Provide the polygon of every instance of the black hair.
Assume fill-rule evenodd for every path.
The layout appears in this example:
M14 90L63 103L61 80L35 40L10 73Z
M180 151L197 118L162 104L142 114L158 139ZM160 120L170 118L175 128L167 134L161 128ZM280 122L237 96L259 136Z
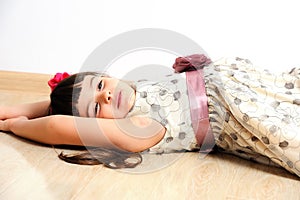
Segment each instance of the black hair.
M142 161L142 156L138 153L134 153L125 151L118 149L107 149L99 147L91 148L90 146L87 150L82 153L68 154L64 154L62 151L58 156L60 159L72 164L91 165L96 165L103 164L105 167L113 169L129 168L133 168L140 164Z
M96 76L100 74L93 72L82 72L80 73L74 74L67 78L61 81L54 89L50 95L50 99L51 101L50 105L49 114L54 115L59 114L68 115L79 116L79 113L77 108L76 105L78 102L79 96L82 89L82 82L87 75L91 75Z

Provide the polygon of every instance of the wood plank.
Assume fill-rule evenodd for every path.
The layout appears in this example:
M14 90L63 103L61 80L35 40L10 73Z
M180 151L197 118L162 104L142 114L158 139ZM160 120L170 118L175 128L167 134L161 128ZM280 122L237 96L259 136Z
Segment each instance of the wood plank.
M28 73L20 72L0 71L0 90L8 91L12 92L25 93L29 94L34 93L39 93L46 94L50 92L50 90L47 84L47 82L52 76L53 75L42 74Z

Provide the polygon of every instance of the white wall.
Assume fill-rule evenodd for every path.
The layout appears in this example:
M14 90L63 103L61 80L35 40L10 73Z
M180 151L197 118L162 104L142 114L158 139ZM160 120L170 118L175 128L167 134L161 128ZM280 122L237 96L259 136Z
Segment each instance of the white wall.
M213 60L224 56L237 56L249 58L255 64L278 71L300 65L300 33L299 26L300 14L297 0L180 0L102 0L6 0L0 0L0 70L31 71L29 72L52 73L59 71L77 72L89 54L104 41L120 33L140 28L161 28L176 31L192 39L202 46Z

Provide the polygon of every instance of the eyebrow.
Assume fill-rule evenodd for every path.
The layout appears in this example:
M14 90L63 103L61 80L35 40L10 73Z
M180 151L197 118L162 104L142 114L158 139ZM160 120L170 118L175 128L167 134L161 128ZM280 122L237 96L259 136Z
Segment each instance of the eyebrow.
M94 80L94 79L97 77L93 76L90 81L90 89L92 86L92 84Z

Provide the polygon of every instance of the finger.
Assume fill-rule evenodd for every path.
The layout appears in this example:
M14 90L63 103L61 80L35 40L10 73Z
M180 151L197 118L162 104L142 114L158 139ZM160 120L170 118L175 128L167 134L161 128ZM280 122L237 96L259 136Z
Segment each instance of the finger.
M7 121L6 120L2 121L4 120L0 120L0 130L5 131L9 131L7 125Z
M0 130L3 130L3 122L4 121L0 120Z

